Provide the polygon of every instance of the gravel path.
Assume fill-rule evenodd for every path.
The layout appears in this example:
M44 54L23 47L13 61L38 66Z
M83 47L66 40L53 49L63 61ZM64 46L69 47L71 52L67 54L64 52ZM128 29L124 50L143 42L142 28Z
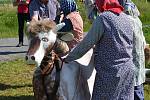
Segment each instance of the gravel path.
M5 61L9 61L20 58L25 58L25 55L27 51L28 47L28 40L26 36L24 39L24 44L25 46L20 47L16 47L16 46L18 43L18 38L9 38L1 39L0 37L0 62Z
M10 38L0 39L0 62L13 60L16 59L20 58L24 58L27 50L28 48L28 41L26 37L24 39L24 44L25 46L20 47L16 47L16 46L18 43L18 38Z

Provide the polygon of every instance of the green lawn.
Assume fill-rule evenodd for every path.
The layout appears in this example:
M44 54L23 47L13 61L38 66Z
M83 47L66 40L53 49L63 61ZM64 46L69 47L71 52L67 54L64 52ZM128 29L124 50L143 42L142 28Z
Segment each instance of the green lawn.
M16 24L18 24L17 21L17 15L16 10L17 8L10 7L8 6L0 6L0 38L16 37L18 36L18 31L17 33L18 28L17 30L18 25Z
M18 60L7 62L0 62L0 100L33 100L32 82L32 78L34 67L32 66L27 66L27 64L23 61L25 60L19 59Z
M33 66L29 66L25 63L24 59L18 59L18 60L6 62L0 62L0 100L33 100L32 82L32 78L33 72L35 67ZM145 85L145 100L150 100L150 85Z

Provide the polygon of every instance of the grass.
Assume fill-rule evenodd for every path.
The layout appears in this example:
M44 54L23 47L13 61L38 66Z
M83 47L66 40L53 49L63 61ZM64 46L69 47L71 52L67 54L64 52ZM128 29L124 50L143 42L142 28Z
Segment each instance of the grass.
M0 38L16 37L18 36L18 31L17 33L18 27L17 29L18 25L17 20L17 15L16 10L17 8L9 6L5 6L1 7L0 5Z
M141 3L141 0L134 0L136 5L137 5L138 8L140 12L140 18L144 25L145 24L150 24L150 16L149 18L150 14L150 11L149 6L150 8L150 2L146 3L143 1ZM144 5L144 6L143 7L143 5Z
M6 62L0 62L0 100L32 100L34 99L33 95L32 86L32 77L34 69L34 66L29 66L25 63L24 59L17 59L17 60ZM150 85L146 85L144 86L145 94L145 100L150 100Z
M150 27L146 27L148 28L143 28L144 32L144 35L147 42L148 43L150 44Z
M144 93L145 97L145 100L150 100L150 85L144 85L144 91L145 95Z
M32 81L32 78L34 67L28 66L27 65L23 59L18 59L18 60L7 62L0 62L0 100L33 100Z

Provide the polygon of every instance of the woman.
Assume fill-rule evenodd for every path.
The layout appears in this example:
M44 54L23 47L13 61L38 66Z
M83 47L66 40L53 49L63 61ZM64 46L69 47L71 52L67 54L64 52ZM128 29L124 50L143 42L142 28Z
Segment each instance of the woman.
M57 0L32 0L29 6L29 11L31 20L37 20L35 21L43 19L48 18L51 20L55 20L56 15L57 11L59 8L59 4Z
M59 22L64 22L65 24L65 26L60 30L58 31L61 32L70 32L72 33L74 37L72 41L68 41L66 42L68 45L71 51L72 47L73 48L82 40L83 36L83 22L82 18L80 14L77 10L77 6L75 1L73 0L61 0L60 3L60 9L62 13L63 17L61 21ZM61 39L61 34L60 37Z
M97 73L96 74L95 82L92 96L92 100L133 100L134 98L134 68L132 52L133 48L133 23L130 17L121 11L123 11L123 9L121 5L120 6L117 0L96 0L96 4L98 9L101 13L97 17L92 26L90 30L87 34L86 36L77 47L73 49L73 51L69 53L69 54L64 61L66 62L70 62L75 60L81 57L91 48L95 45L95 68Z
M85 5L85 6L87 13L88 18L91 22L92 23L96 17L97 15L97 9L95 5L95 0L86 0L84 1Z
M17 46L15 47L19 47L23 46L24 38L23 40L24 36L24 23L29 21L30 19L28 5L29 7L30 0L16 0L17 6L18 6L17 10L18 14L17 12L18 24L18 31L19 35L18 33L19 38L19 42Z
M146 43L144 35L142 29L142 23L138 17L139 15L140 17L140 14L135 4L130 0L126 1L127 0L121 1L123 0L119 0L120 5L121 4L125 4L121 6L125 7L124 8L124 12L129 15L133 17L132 18L135 24L133 25L135 25L134 34L134 44L133 48L134 46L133 53L133 61L135 65L135 79L134 96L134 100L144 100L144 91L143 84L145 81L145 61L144 48L146 47Z

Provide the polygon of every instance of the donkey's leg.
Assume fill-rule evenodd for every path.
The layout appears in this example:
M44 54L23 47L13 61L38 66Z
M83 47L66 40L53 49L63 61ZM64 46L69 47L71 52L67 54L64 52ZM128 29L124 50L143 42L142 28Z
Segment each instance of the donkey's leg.
M38 66L35 70L33 77L33 90L35 98L35 100L47 100L47 96L46 96L43 84L45 83L43 83L44 79L43 81L43 75L42 77L41 71L39 67Z

